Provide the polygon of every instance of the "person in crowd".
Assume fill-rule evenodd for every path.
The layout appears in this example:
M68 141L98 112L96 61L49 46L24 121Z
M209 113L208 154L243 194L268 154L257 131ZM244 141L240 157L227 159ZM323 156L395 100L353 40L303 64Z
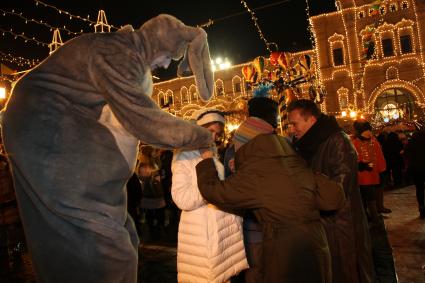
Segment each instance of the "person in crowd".
M251 283L260 282L262 278L262 241L263 237L262 228L255 216L252 210L246 209L244 215L243 223L244 233L244 239L247 256L249 264L249 269L245 270L242 275L244 278L244 282ZM267 96L255 96L248 101L248 117L254 117L259 118L271 125L276 130L278 115L277 110L278 104L274 100ZM233 143L226 152L225 159L226 177L230 176L231 174L235 172L234 163L235 148Z
M298 153L305 159L314 172L319 172L328 176L343 187L347 200L344 206L337 211L321 213L321 220L325 228L332 259L332 268L333 282L355 283L359 282L366 283L374 282L374 268L371 249L371 244L367 221L358 186L357 166L357 159L356 152L348 136L342 131L334 117L323 114L313 101L305 99L300 99L290 103L287 108L289 123L289 130L293 136L293 145Z
M144 240L157 241L161 240L164 236L165 207L166 205L163 188L161 184L161 179L159 169L157 162L158 158L153 153L156 151L150 146L144 146L140 157L137 171L142 190L142 197L140 206L142 210L143 216L149 230L149 237L145 236Z
M161 179L161 183L163 188L164 194L164 198L166 202L165 219L164 226L167 227L171 224L173 228L178 220L178 209L172 200L171 192L172 176L171 166L173 157L173 152L170 150L159 150L159 170ZM177 231L175 231L175 235L177 235Z
M87 33L68 41L19 80L14 87L2 119L2 134L12 169L21 217L37 280L41 282L107 282L133 283L137 281L138 255L138 239L136 230L126 210L126 184L136 165L137 146L139 142L168 149L180 148L191 149L208 147L212 144L211 134L205 129L161 110L151 97L153 91L152 70L169 66L172 60L183 58L178 67L178 75L186 75L193 73L200 99L207 101L213 95L214 81L206 32L201 28L188 26L171 15L161 14L147 21L137 30L128 25L116 32L106 33Z
M342 187L321 174L314 174L306 165L305 161L297 155L285 138L275 135L273 126L261 119L254 117L249 117L235 132L234 141L236 153L235 158L235 173L229 178L223 181L218 178L211 151L205 151L201 156L205 159L196 166L199 189L202 195L207 201L224 209L252 209L254 215L261 225L263 230L262 250L262 279L258 282L331 282L330 255L325 233L321 223L319 210L336 210L344 206L345 199Z
M394 187L398 188L402 186L403 182L403 169L404 163L402 155L403 149L403 145L399 138L398 134L394 132L389 132L386 143L384 147L385 155L388 167L388 170L392 179L392 183Z
M388 166L386 154L384 148L386 144L388 135L388 133L384 131L382 131L376 138L380 145L384 156L386 168L381 174L380 172L380 180L381 182L379 186L377 186L376 191L376 203L377 209L379 213L390 213L393 211L392 210L384 206L384 191L385 189L390 187L391 177L390 178L390 173L388 169Z
M243 241L242 226L242 220L239 216L223 211L206 201L199 192L195 167L202 159L200 150L192 151L179 151L175 153L172 165L172 197L176 205L182 210L178 233L177 264L178 282L226 282L241 271L248 268ZM209 130L215 140L223 133L225 120L223 113L215 109L207 108L194 112L193 117L197 124ZM215 151L213 162L221 180L224 180L224 167L219 161Z
M425 184L424 186L425 178L425 131L421 130L414 133L412 137L409 141L405 149L404 154L407 160L408 167L408 171L412 178L416 189L416 196L418 205L419 213L419 218L425 219L425 205L424 196Z
M126 186L127 192L127 210L134 222L139 239L140 239L142 230L141 229L141 209L142 189L139 179L135 171L128 181Z
M356 120L353 125L356 134L353 136L352 141L357 153L358 159L358 177L363 204L367 212L369 219L373 222L379 221L380 217L377 209L376 194L376 188L381 184L380 176L386 169L386 164L380 144L373 135L370 123L364 120Z
M25 250L25 240L24 233L21 222L12 178L10 171L9 163L5 155L0 151L0 276L3 271L8 271L10 267L17 268L21 266L22 260L22 254ZM2 144L0 138L0 149Z
M397 282L391 245L390 244L382 217L378 212L376 204L376 188L380 186L380 174L385 171L386 167L384 156L379 143L373 135L370 123L364 120L356 120L353 125L355 130L355 134L352 141L358 155L358 177L362 199L370 222L370 233L372 241L372 251L374 262L375 272L378 282Z

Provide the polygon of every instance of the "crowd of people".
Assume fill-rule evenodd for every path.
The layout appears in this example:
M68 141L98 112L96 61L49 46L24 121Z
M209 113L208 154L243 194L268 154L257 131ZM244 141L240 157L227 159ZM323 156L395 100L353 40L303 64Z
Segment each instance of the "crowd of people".
M140 145L136 169L127 184L127 209L135 224L141 243L161 241L178 244L177 270L179 282L205 281L210 282L397 282L391 248L381 213L392 213L383 204L383 189L414 183L416 187L419 216L425 219L424 190L424 131L416 131L404 144L394 132L375 134L368 120L355 120L351 135L342 131L334 117L323 114L312 101L300 99L288 105L288 137L276 135L277 119L277 103L266 97L253 97L248 104L248 115L226 144L222 143L226 119L223 112L208 108L193 112L192 121L209 130L217 147L188 151L161 150L148 145ZM25 245L7 159L3 150L1 156L1 233L2 241L0 257L3 264L9 265L19 258Z

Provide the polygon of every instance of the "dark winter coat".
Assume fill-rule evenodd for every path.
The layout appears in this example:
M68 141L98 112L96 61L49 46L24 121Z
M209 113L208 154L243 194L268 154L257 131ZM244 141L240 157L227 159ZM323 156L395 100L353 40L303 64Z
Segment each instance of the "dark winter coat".
M245 208L252 209L256 217L262 225L264 234L263 245L264 282L331 282L330 265L330 256L325 234L321 223L319 210L333 210L338 209L344 205L345 199L342 188L335 183L331 183L328 178L322 175L313 174L307 167L304 161L295 152L285 139L273 134L267 134L258 136L240 148L236 153L235 159L236 173L231 176L224 181L219 181L212 159L203 160L197 166L198 185L201 193L206 200L220 207L227 208Z
M404 152L406 158L408 163L408 172L415 175L420 174L425 174L425 131L420 131L415 133L409 141Z
M314 172L319 172L326 175L343 186L347 200L344 206L336 212L332 213L323 212L321 220L325 228L332 257L333 282L356 283L374 282L374 274L370 238L367 221L361 199L358 185L357 156L349 137L340 129L334 117L322 115L318 120L300 140L296 141L294 145L297 151L307 160Z

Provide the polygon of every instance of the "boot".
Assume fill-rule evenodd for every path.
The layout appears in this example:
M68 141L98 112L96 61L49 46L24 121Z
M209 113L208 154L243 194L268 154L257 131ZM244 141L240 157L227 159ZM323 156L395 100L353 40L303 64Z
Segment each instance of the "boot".
M420 206L422 207L419 207L420 216L419 217L423 219L425 219L425 206Z
M376 189L376 201L377 211L380 213L390 213L392 212L391 209L385 208L384 205L384 189L381 187Z

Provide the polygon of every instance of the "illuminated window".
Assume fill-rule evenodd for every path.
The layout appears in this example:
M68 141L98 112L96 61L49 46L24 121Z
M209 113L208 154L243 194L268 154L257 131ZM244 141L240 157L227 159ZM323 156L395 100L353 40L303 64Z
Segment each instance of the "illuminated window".
M174 98L173 91L169 90L167 90L166 93L166 100L167 100L166 102L169 106L173 104L174 102Z
M409 6L407 1L405 1L403 2L402 3L401 7L403 10L408 9Z
M393 43L391 38L387 38L382 40L383 53L384 57L386 57L393 56L394 54Z
M224 91L224 84L222 80L220 79L218 79L215 84L215 95L218 96L223 96L225 94Z
M364 16L364 11L360 11L358 15L359 19L360 19L364 18L365 14Z
M374 41L370 41L368 45L368 47L366 55L366 59L372 59L375 53L375 45Z
M397 5L394 3L393 2L390 6L390 11L392 12L396 12L397 10Z
M385 15L386 13L386 7L385 6L381 6L379 9L381 15Z
M343 49L341 48L336 48L334 49L333 50L333 58L334 66L337 66L344 65L344 58Z
M400 41L401 53L403 54L410 53L414 50L412 50L411 37L410 35L404 35L400 36Z

